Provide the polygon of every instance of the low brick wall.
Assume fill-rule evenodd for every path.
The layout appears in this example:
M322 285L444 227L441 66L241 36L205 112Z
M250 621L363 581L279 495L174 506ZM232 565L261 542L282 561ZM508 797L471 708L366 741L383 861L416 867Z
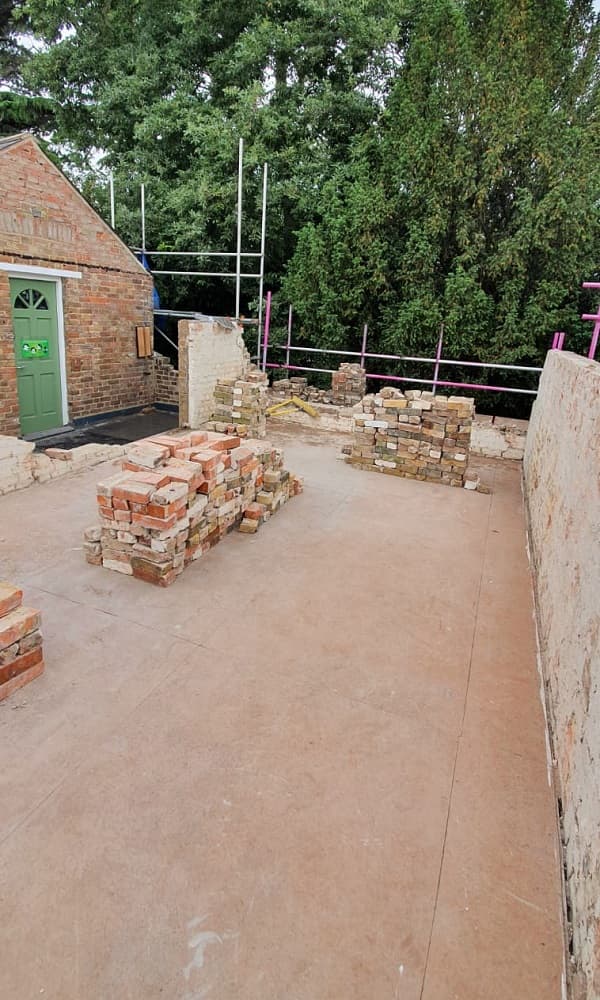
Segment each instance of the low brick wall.
M125 449L120 445L89 444L68 450L52 448L45 452L36 452L34 443L7 436L0 436L0 496L30 486L36 482L42 483L69 473L93 466L107 460L117 458L123 455Z
M179 407L179 372L166 357L154 351L153 359L152 402L166 404L175 407Z
M541 662L547 700L553 756L556 763L562 817L567 894L571 916L572 960L570 967L573 1000L600 998L600 365L568 352L549 351L529 425L524 463L524 479L534 573Z
M385 388L377 395L364 397L360 411L357 405L354 409L355 426L352 447L347 462L360 468L413 479L434 481L456 487L465 485L472 423L474 414L474 400L466 397L446 397L418 390L409 390L405 393L398 389Z
M471 439L471 453L485 457L519 460L523 460L528 421L515 419L478 414L473 424Z

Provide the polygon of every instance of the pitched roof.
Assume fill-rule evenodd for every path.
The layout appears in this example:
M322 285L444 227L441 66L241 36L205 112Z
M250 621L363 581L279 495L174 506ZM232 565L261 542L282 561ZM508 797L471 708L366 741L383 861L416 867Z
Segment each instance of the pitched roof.
M23 132L18 134L10 136L0 136L0 152L13 146L27 138L31 138L35 140L31 133Z
M70 179L65 172L50 159L41 147L35 136L29 132L22 132L11 136L0 136L0 153L11 149L23 142L28 141L32 142L38 151L48 162L61 178L68 183L77 196L84 202L86 206L98 219L102 225L114 239L118 241L145 274L151 276L139 259L121 238L105 221Z

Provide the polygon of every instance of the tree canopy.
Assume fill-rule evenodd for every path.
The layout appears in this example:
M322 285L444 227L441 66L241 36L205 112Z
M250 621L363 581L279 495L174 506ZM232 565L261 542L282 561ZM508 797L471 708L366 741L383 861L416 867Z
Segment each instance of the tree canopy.
M118 231L133 245L139 241L138 182L147 183L148 246L175 250L234 248L237 138L246 139L244 248L259 248L261 165L267 159L270 171L267 276L280 307L292 300L305 343L354 346L364 322L369 322L373 349L430 353L443 321L448 351L461 357L510 362L540 361L554 329L580 330L580 281L596 272L599 246L598 19L589 0L240 0L234 5L222 0L29 0L7 5L0 2L0 38L15 40L15 24L37 41L17 69L28 94L52 103L54 149L85 178L86 193L107 214L105 170L116 171ZM232 288L219 280L162 279L162 292L172 306L232 312ZM4 12L10 8L12 30L6 34Z

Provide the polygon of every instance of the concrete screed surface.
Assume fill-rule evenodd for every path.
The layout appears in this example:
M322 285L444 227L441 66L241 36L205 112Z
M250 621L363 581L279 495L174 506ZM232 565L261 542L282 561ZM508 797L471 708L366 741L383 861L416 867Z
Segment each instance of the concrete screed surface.
M286 449L287 466L306 476L306 490L252 538L234 533L165 592L83 562L81 530L94 520L94 486L105 467L0 498L1 575L25 585L26 601L42 609L46 674L0 706L2 773L0 811L0 996L8 998L234 1000L552 1000L560 997L563 956L558 848L553 794L549 784L518 465L507 462L483 465L492 496L359 472L335 460L335 445L304 434L270 435Z

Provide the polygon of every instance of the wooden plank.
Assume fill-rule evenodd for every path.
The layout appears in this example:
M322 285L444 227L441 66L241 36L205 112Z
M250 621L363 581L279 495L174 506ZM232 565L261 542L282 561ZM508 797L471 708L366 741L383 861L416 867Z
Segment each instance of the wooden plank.
M144 327L140 326L136 326L137 355L139 359L140 358L144 357Z

